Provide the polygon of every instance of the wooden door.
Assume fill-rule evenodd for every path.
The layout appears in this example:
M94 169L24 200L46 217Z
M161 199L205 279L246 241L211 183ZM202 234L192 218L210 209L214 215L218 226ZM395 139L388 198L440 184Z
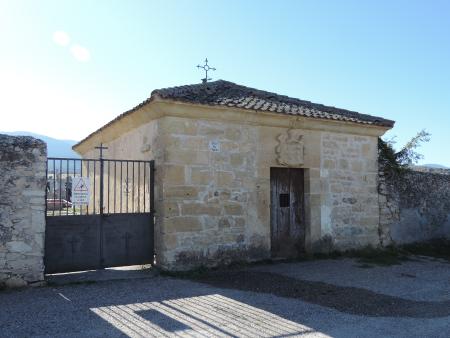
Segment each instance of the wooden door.
M270 174L271 184L271 248L273 257L286 258L291 258L296 257L304 251L305 226L304 217L304 170L293 168L271 168Z

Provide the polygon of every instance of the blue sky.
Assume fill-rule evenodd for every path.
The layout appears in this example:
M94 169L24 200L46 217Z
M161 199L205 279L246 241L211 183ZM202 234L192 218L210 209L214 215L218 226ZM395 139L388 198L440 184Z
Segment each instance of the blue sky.
M0 131L26 130L60 138L80 139L121 113L141 102L156 88L199 82L203 75L195 66L207 57L218 70L212 74L213 79L223 79L265 90L396 120L396 126L386 137L396 136L398 147L423 128L432 134L431 141L421 148L425 163L439 163L450 166L450 15L450 1L229 1L105 1L42 1L0 0Z

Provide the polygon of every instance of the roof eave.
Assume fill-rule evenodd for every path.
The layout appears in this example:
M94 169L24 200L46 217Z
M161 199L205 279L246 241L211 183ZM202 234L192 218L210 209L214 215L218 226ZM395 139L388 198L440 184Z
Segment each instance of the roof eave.
M126 111L107 123L95 131L91 133L83 139L78 142L74 145L72 147L73 150L78 152L77 150L83 143L87 141L95 135L99 133L113 124L116 123L124 118L129 115L143 107L146 106L155 100L158 97L155 95L153 95L138 105L127 111Z
M393 128L395 121L373 116L370 118L376 118L380 121L374 120L375 121L359 122L316 117L312 117L296 114L291 114L284 112L273 112L261 110L236 107L232 106L230 107L225 105L223 106L215 104L193 103L175 99L163 98L159 95L157 91L154 91L150 97L138 105L127 111L121 114L74 145L72 149L78 153L83 144L112 125L119 122L123 119L156 101L161 102L180 104L194 106L198 106L223 109L223 108L248 112L252 111L258 113L282 115L289 117L297 117L301 119L325 121L342 123L357 126L363 126L371 128L375 128L384 130L381 135L389 129Z

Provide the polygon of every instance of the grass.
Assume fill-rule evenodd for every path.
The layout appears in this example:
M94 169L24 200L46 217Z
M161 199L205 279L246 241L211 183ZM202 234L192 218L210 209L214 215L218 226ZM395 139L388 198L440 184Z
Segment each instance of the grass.
M201 266L195 269L184 271L175 271L175 272L160 270L160 274L166 276L180 278L196 279L210 272L220 270L237 270L256 265L263 265L281 263L288 263L321 259L331 259L352 258L356 259L358 267L368 269L378 266L386 266L399 265L406 261L410 261L414 260L414 256L428 256L430 257L444 259L450 262L450 240L433 240L422 243L416 243L399 246L391 246L384 248L367 247L356 250L351 250L344 252L333 251L327 254L321 253L304 255L296 259L276 260L269 259L253 262L236 262L226 265L222 265L215 267L211 267Z
M403 262L413 260L415 256L428 256L428 257L444 259L450 262L450 240L440 239L425 242L396 246L389 246L385 248L379 248L367 247L362 249L349 251L342 253L333 253L327 258L346 257L354 258L362 265L358 265L362 268L370 268L376 266L389 266L402 264Z
M329 259L354 258L359 263L358 267L365 268L371 268L375 266L385 266L398 265L405 261L410 260L409 254L398 248L394 247L380 248L369 247L367 247L355 250L350 250L343 252L334 251L327 254L322 253L320 254L314 254L308 257L303 258L300 260Z
M211 272L217 271L234 270L241 270L250 267L260 265L264 265L275 264L279 262L295 262L296 260L291 259L289 260L275 261L271 259L265 259L261 260L249 262L245 261L233 261L229 263L225 264L220 264L216 266L209 267L209 266L202 265L196 268L184 271L171 271L159 269L159 274L163 276L178 278L195 279L199 278Z
M163 276L178 278L192 279L196 279L201 277L211 271L216 270L224 267L216 267L210 268L205 266L201 266L197 268L184 271L172 271L160 269L159 272L160 275Z
M402 246L403 250L413 255L417 255L426 256L437 258L444 259L450 262L450 240L446 239L439 239L437 240L432 240L427 242L419 243L414 243Z
M410 255L399 248L395 247L377 248L368 247L360 250L351 251L346 254L350 257L356 258L358 262L364 265L389 266L402 264L405 261L411 260Z

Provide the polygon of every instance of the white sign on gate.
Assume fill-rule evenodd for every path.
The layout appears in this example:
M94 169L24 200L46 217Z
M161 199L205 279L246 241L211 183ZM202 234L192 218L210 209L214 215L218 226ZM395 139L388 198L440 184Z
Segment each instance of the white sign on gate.
M76 206L87 205L89 204L90 188L90 182L88 177L74 177L72 180L72 204Z

